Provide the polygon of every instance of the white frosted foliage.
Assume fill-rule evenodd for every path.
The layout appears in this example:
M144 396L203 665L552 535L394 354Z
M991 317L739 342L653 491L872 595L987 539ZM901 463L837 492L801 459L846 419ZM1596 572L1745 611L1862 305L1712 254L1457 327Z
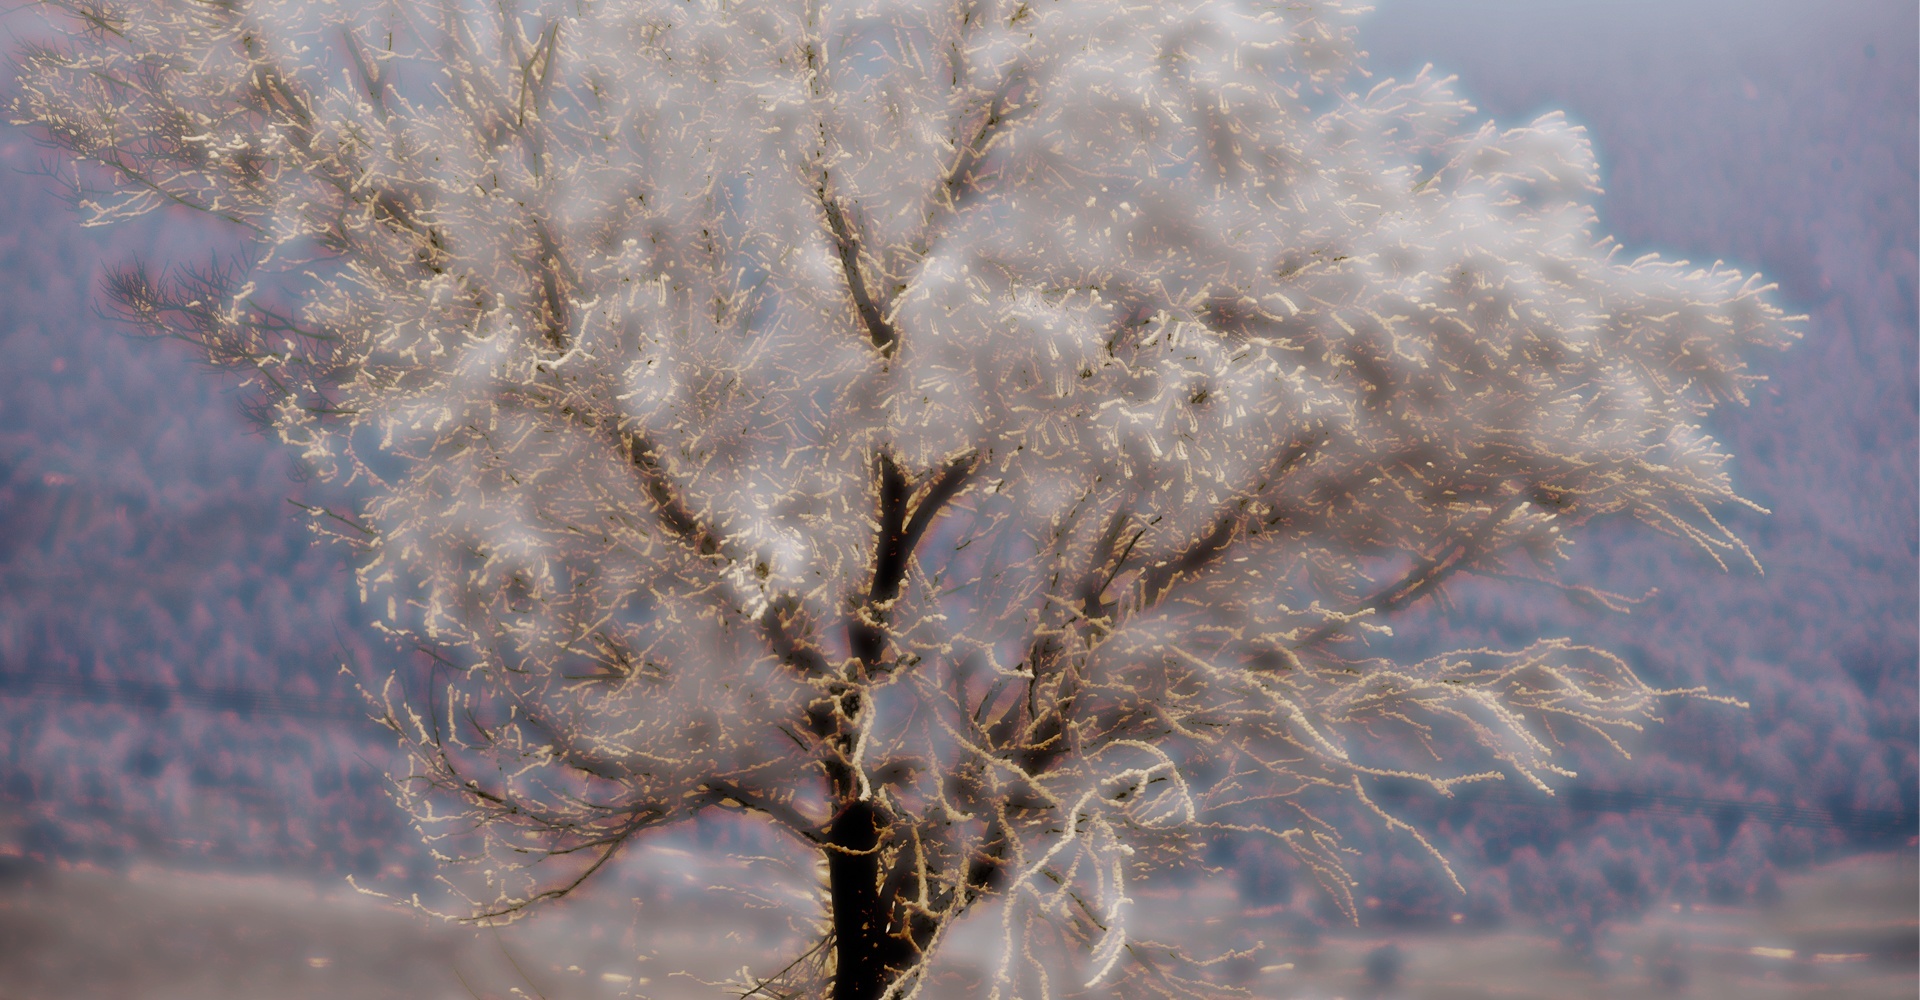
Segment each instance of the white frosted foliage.
M534 3L73 0L74 38L27 54L17 113L79 159L82 204L97 223L180 204L229 220L255 249L230 269L114 279L121 308L248 373L280 433L320 474L367 484L370 502L319 522L362 550L359 585L399 643L437 657L431 698L382 702L418 765L396 788L472 893L473 916L502 918L571 888L635 838L709 808L752 811L821 851L836 942L765 986L776 995L908 996L928 986L955 923L974 911L1001 929L987 990L999 998L1205 987L1206 971L1130 942L1129 884L1222 833L1277 838L1352 908L1334 817L1362 816L1415 834L1372 805L1369 782L1412 775L1442 794L1466 780L1548 785L1566 733L1610 734L1650 720L1659 697L1614 656L1559 640L1399 664L1365 642L1460 573L1554 581L1574 526L1626 514L1715 554L1746 556L1712 511L1737 499L1702 415L1745 396L1744 355L1793 336L1756 278L1619 254L1595 229L1596 166L1584 132L1552 114L1517 129L1484 124L1444 78L1369 79L1343 3L657 0Z

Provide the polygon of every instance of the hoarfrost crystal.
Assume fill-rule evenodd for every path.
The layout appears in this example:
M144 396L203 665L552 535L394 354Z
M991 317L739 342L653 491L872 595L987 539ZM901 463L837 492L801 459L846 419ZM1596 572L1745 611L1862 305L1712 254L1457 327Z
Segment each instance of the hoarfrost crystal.
M453 665L431 702L386 706L418 769L397 787L451 863L484 874L472 915L501 917L573 888L633 839L709 808L753 811L822 852L833 943L763 987L791 995L910 996L924 988L959 917L999 922L993 996L1204 989L1206 974L1161 951L1130 947L1130 882L1220 833L1273 837L1353 909L1334 816L1364 815L1420 836L1373 805L1370 781L1413 775L1443 794L1464 781L1551 778L1561 734L1631 728L1650 718L1658 696L1612 655L1559 640L1400 664L1371 653L1364 638L1459 573L1548 577L1573 525L1624 513L1716 553L1745 552L1711 512L1737 499L1701 414L1744 395L1742 353L1792 336L1756 281L1731 270L1622 259L1594 231L1595 163L1583 133L1556 115L1507 131L1478 123L1445 78L1368 84L1342 3L864 2L322 3L69 0L74 40L27 52L17 113L94 169L82 199L96 222L181 204L232 222L258 250L232 269L114 279L121 307L249 373L282 436L322 473L371 485L371 503L327 521L364 552L359 583L394 634Z

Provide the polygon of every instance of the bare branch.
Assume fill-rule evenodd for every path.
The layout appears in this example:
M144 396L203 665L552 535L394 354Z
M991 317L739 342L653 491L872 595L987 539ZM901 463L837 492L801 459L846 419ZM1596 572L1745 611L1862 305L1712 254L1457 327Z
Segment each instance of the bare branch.
M818 196L843 274L847 290L872 345L885 356L892 355L898 340L898 333L888 318L889 311L883 291L869 288L863 265L861 244L852 222L847 217L845 210L823 182Z

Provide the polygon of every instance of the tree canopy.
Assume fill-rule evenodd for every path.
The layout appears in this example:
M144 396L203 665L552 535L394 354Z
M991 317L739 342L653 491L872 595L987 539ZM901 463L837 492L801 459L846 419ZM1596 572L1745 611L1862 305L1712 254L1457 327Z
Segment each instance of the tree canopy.
M399 642L432 651L447 667L428 699L380 702L418 767L395 786L441 852L479 879L469 917L502 919L581 884L631 840L710 808L751 811L820 851L826 874L822 944L764 990L865 999L920 991L962 916L999 922L994 996L1203 988L1206 974L1155 947L1130 947L1129 883L1225 832L1283 843L1352 912L1339 829L1356 814L1421 836L1372 804L1370 781L1413 777L1443 795L1466 781L1547 783L1563 736L1580 729L1605 741L1652 718L1660 697L1615 656L1558 639L1396 663L1366 641L1460 573L1620 600L1555 578L1572 527L1626 514L1714 555L1746 553L1712 511L1738 499L1701 415L1745 395L1744 354L1793 335L1756 277L1622 256L1595 232L1596 164L1582 132L1554 114L1506 131L1478 122L1445 78L1369 83L1344 3L657 2L320 4L287 0L68 0L74 36L25 53L17 112L79 160L75 192L94 223L180 206L229 220L252 249L214 268L117 272L109 290L130 319L188 338L253 381L261 411L318 474L370 485L373 501L316 520L362 551L359 586Z

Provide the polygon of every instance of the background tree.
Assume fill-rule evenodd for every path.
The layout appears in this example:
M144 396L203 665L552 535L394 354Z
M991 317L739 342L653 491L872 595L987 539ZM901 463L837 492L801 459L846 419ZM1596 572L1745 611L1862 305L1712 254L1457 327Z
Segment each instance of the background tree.
M1570 728L1608 735L1652 718L1657 696L1615 657L1558 640L1398 664L1370 652L1365 637L1463 571L1551 586L1566 527L1625 512L1714 553L1745 551L1710 511L1733 500L1723 454L1692 420L1743 392L1741 351L1789 336L1757 282L1732 271L1621 261L1592 232L1593 160L1579 131L1550 115L1521 130L1465 129L1466 105L1430 76L1357 93L1349 13L1338 4L871 4L323 5L163 2L64 5L81 29L72 44L26 53L18 111L84 164L75 191L95 222L180 204L233 222L257 250L228 267L115 277L111 292L133 320L188 337L255 380L262 410L319 474L371 482L376 500L317 520L364 551L360 585L398 639L437 652L449 670L425 702L383 703L419 766L397 786L446 857L480 877L468 917L502 919L581 884L634 838L710 807L755 812L821 853L827 916L819 946L763 988L859 999L919 991L956 920L977 909L1001 927L995 995L1202 988L1204 976L1167 948L1129 939L1127 883L1227 831L1267 837L1295 853L1351 912L1337 831L1359 814L1396 826L1366 792L1377 776L1416 777L1443 794L1463 782L1562 775L1552 750Z

